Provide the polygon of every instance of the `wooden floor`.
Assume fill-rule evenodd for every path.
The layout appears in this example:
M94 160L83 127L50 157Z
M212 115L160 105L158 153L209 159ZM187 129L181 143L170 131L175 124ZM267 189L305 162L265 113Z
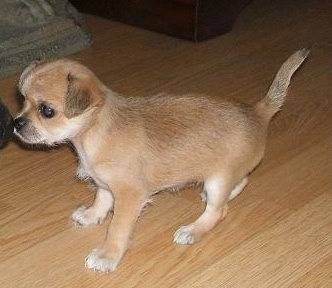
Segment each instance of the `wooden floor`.
M144 211L137 224L130 249L116 272L112 274L95 273L84 268L84 259L87 253L102 242L109 221L100 226L84 229L75 228L68 217L74 209L83 203L87 205L93 200L92 190L84 183L79 182L74 178L76 162L75 156L67 146L49 151L29 151L12 142L0 151L0 287L182 287L240 287L332 287L332 67L332 2L328 0L255 0L241 15L231 33L202 43L196 44L89 16L86 20L94 41L91 48L72 56L90 67L105 83L124 95L144 96L159 92L201 92L223 97L231 97L251 103L263 96L281 63L298 48L311 46L311 53L308 60L293 79L284 108L271 123L266 158L251 176L250 183L242 195L230 203L229 216L203 240L193 246L179 246L172 243L172 235L179 226L193 220L203 211L204 207L199 198L197 188L177 194L164 193L154 197L154 204ZM0 80L1 97L14 115L20 108L20 104L15 94L19 74Z

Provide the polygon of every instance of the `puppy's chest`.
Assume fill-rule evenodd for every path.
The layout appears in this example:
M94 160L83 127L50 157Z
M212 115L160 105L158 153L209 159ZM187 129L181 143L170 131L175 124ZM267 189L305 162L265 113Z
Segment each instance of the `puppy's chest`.
M96 172L92 165L91 165L86 161L82 161L82 159L81 158L77 169L76 175L80 180L87 181L91 179L100 187L106 189L108 189L108 186L104 180L103 182L103 177L97 173Z
M93 179L97 177L96 176L93 170L94 169L91 169L90 165L89 165L80 159L77 169L76 174L79 179L84 181L93 178Z
M86 181L92 179L98 186L106 189L108 188L106 183L102 180L102 176L97 173L95 168L88 156L85 152L84 150L78 150L79 159L79 163L77 169L76 176L81 180Z

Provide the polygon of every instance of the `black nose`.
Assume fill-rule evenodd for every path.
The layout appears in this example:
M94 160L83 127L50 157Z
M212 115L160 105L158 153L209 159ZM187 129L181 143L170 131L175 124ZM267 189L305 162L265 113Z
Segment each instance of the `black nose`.
M22 127L26 125L27 121L28 120L24 117L19 117L15 119L14 122L14 126L17 131L19 131Z

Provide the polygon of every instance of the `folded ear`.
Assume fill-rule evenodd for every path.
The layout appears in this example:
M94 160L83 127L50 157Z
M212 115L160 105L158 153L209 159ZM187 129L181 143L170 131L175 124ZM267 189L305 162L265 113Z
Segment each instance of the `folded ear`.
M68 87L67 94L65 98L65 102L64 113L67 118L71 118L79 115L92 106L96 105L96 99L98 95L99 97L101 92L97 83L88 77L82 78L78 78L74 76L70 73L67 78L68 80Z

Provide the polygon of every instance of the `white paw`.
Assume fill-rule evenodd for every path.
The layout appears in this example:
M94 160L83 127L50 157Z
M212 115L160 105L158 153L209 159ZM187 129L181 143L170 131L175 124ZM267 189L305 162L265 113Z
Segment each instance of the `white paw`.
M178 244L187 245L196 243L195 242L195 236L193 235L194 229L192 225L188 225L190 226L183 226L181 227L175 232L173 241Z
M104 219L105 218L98 215L94 212L92 208L88 208L84 206L82 206L75 210L71 216L72 220L77 224L80 226L87 227L87 226L99 224L103 222Z
M119 261L117 261L111 258L104 258L99 256L98 249L93 249L85 259L85 266L90 269L92 269L95 271L107 272L111 272L115 271Z

